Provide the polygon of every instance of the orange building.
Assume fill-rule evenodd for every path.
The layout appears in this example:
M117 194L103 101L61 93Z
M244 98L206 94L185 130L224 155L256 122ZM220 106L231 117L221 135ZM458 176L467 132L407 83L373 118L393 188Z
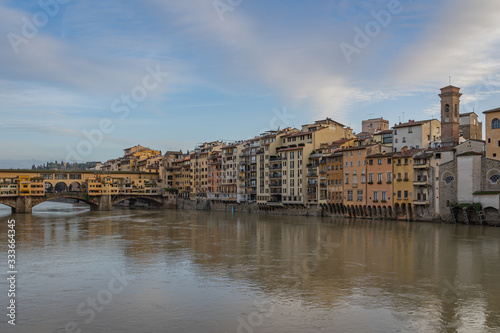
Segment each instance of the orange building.
M373 216L392 216L393 208L393 167L392 165L394 153L377 153L366 157L367 165L367 205Z
M379 143L376 144L357 146L341 150L344 165L343 166L343 173L344 177L343 188L343 204L347 209L351 216L366 216L367 214L366 208L367 202L367 189L366 158L367 156L383 152L390 152L392 148L383 146Z

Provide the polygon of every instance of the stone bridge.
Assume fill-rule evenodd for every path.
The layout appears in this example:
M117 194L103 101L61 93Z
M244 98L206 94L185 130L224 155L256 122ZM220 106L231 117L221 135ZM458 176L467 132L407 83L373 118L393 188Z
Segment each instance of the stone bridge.
M115 195L108 195L90 196L84 192L67 192L65 193L48 193L43 196L27 196L5 197L0 197L0 204L3 204L12 208L12 213L31 213L33 207L44 202L55 199L64 198L74 199L86 203L90 205L91 210L96 211L108 211L112 210L113 206L120 202L131 199L138 200L144 200L149 202L158 207L164 206L166 202L162 195L121 194Z

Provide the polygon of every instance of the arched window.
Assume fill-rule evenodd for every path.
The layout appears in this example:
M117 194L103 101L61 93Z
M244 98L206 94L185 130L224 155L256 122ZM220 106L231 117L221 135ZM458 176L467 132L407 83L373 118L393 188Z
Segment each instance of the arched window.
M500 179L500 174L495 174L491 176L490 179L491 183L496 184L497 184Z
M500 129L500 119L496 118L492 120L492 129Z
M450 110L450 106L451 105L447 104L445 106L445 112L449 112Z
M452 176L447 176L445 180L447 184L449 184L456 179Z

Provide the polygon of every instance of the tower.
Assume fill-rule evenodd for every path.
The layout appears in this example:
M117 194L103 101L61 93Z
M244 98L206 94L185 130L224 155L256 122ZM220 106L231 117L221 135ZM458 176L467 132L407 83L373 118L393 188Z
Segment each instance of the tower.
M461 89L450 85L441 89L441 94L439 94L441 101L441 127L442 125L441 142L442 146L456 146L459 142L459 126L460 122L459 118L460 104L460 98L462 95L459 91Z

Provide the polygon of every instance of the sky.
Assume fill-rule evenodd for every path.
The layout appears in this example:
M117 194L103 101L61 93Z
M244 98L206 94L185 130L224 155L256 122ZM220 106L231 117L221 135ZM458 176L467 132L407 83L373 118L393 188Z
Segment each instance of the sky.
M45 161L103 161L121 156L124 148L139 144L160 150L190 150L202 142L216 140L232 141L251 138L267 130L301 125L329 117L360 132L362 119L382 117L390 121L391 126L400 121L440 118L439 89L450 83L462 89L461 112L476 112L484 120L483 111L500 106L500 2L496 0L391 0L387 1L325 0L181 0L103 1L51 0L29 1L0 0L0 161L36 160Z

